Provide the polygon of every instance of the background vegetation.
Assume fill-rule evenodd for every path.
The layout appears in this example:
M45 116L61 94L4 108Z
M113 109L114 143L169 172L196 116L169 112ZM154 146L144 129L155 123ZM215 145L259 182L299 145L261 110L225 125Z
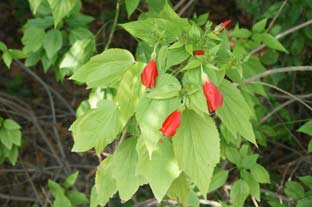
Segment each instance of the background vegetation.
M117 94L113 87L104 89L95 87L87 91L85 85L68 79L76 70L89 61L91 57L110 48L121 48L129 50L138 61L147 63L154 48L145 43L150 40L140 34L135 34L126 24L144 17L145 12L149 10L161 11L165 1L89 0L71 0L62 8L58 7L64 3L56 0L41 1L37 0L5 0L0 2L0 53L2 57L0 64L0 163L0 206L86 206L99 204L91 192L94 184L98 165L115 150L120 140L115 141L104 151L97 152L93 149L83 153L71 152L75 142L69 129L72 123L103 99L109 99ZM148 185L144 185L126 202L122 202L118 193L108 201L107 206L178 206L183 204L193 206L268 206L277 207L292 206L305 207L312 206L312 123L311 119L312 85L311 81L312 43L312 4L310 0L275 0L265 1L233 0L229 1L207 0L174 0L169 3L179 16L191 19L200 28L205 28L207 19L213 23L213 29L225 20L232 19L232 23L227 27L223 40L228 42L232 52L235 71L226 74L228 79L240 85L243 97L252 109L254 116L251 121L258 147L240 139L235 142L227 136L227 126L220 125L221 137L221 162L217 164L207 198L201 195L200 190L192 186L193 197L188 198L186 202L178 196L166 196L161 203L155 199L152 190ZM178 60L171 65L182 64L181 54L177 52L170 59ZM239 114L240 106L231 105L234 114ZM186 34L191 39L195 31ZM128 134L134 133L130 125ZM221 112L216 115L223 121ZM242 182L248 183L248 191ZM147 30L155 28L155 24L150 26ZM232 100L240 100L239 95Z

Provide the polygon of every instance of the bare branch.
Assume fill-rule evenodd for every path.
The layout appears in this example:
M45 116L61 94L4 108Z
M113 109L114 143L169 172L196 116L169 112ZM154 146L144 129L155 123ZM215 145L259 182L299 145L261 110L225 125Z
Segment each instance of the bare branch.
M35 202L38 201L34 198L28 197L18 196L8 195L0 193L0 198L9 200L22 201L31 202Z
M249 83L264 77L274 74L278 73L293 72L298 71L302 72L307 71L312 71L312 66L293 66L291 67L287 67L274 69L268 70L255 76L249 78L244 80L245 83Z
M288 0L285 0L281 6L271 22L270 23L267 29L266 28L266 32L267 32L271 29L275 22L278 17L281 13L284 8L285 7Z
M262 82L258 81L260 82L249 82L250 84L254 84L263 85L269 87L278 91L287 95L291 97L297 101L302 104L311 111L312 111L312 107L306 103L301 99L286 91L278 87L268 83Z
M109 33L109 38L105 46L105 50L109 48L114 34L116 27L119 15L120 9L120 0L117 0L116 7L116 11L113 23L110 34Z
M189 2L182 8L178 14L179 14L180 17L195 1L196 0L189 0Z

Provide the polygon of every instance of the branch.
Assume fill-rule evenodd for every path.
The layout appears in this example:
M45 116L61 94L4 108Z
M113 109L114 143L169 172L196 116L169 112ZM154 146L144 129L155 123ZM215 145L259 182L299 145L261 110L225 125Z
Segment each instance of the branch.
M259 79L273 74L280 73L290 72L299 71L301 72L306 71L312 71L312 66L293 66L291 67L287 67L274 69L268 70L255 76L249 78L244 80L245 83L249 83Z
M250 82L248 83L254 84L263 85L274 89L291 97L297 101L302 104L311 111L312 111L312 107L306 103L301 99L286 91L278 87L268 83L262 82L258 81L260 82Z
M290 199L285 196L281 195L271 191L264 189L260 189L261 192L264 193L268 194L269 196L277 198L285 202L287 202L287 204L293 204L293 200Z
M177 11L178 8L183 5L183 3L187 0L181 0L174 6L174 10Z
M34 73L28 68L30 72L27 72L31 75L36 79L39 81L39 79L41 80L41 84L42 84L46 85L53 94L58 98L71 113L73 115L77 114L75 112L75 111L63 97L54 89L48 85L43 81L42 80L41 78ZM19 67L23 69L27 68L22 62L16 59L14 59L14 61Z
M284 97L291 98L291 99L278 106L273 110L261 119L260 124L263 124L265 122L273 115L283 108L287 106L296 101L296 100L291 97L287 96L282 96ZM293 96L299 97L297 98L303 99L312 97L312 94L307 94L303 95L299 95L299 96L295 95Z
M283 37L287 36L287 35L292 33L305 27L311 24L312 24L312 20L308 20L310 21L307 21L298 25L287 30L275 36L276 39L281 39ZM267 46L264 44L261 45L257 48L256 48L249 53L249 55L252 55L258 52Z
M10 200L21 201L32 202L36 202L37 200L33 198L27 197L18 196L8 195L0 193L0 198Z
M117 0L116 7L116 11L112 27L111 31L109 35L109 38L106 44L105 49L105 50L108 49L111 43L116 27L119 15L120 9L120 0Z
M189 0L189 2L182 8L178 14L180 16L193 4L195 0Z
M270 23L267 29L266 28L266 32L267 32L271 29L279 15L280 15L284 7L285 7L288 0L285 0L281 6L271 22Z
M29 74L43 86L46 91L48 95L50 104L52 119L52 126L53 132L55 136L58 147L65 165L65 169L66 169L68 173L70 171L68 165L68 164L66 161L66 157L63 146L61 140L60 136L56 127L56 126L55 107L53 98L51 93L50 88L41 78L27 67L21 62L19 60L15 60L18 65L21 68Z
M17 110L25 114L24 117L26 119L31 121L36 129L37 129L43 140L44 140L48 147L51 152L57 161L60 165L64 165L62 161L56 152L52 144L48 138L44 131L41 127L34 113L29 106L24 104L22 105L20 105L11 100L7 99L9 97L2 98L0 95L0 102L10 108L14 110ZM14 100L17 98L13 98Z

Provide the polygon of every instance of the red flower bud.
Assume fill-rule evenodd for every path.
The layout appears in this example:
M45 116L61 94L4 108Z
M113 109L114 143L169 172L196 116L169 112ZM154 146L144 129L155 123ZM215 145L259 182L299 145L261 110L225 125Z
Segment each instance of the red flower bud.
M176 131L176 130L180 125L181 112L177 110L173 112L166 118L167 119L163 122L162 126L161 131L164 136L169 136L171 137L175 135Z
M221 23L221 26L225 28L226 27L230 24L232 20L230 19L227 20Z
M206 53L202 50L194 50L193 53L193 55L198 56L204 55Z
M142 73L141 74L141 80L142 84L149 88L154 88L155 86L155 79L157 78L158 74L157 65L156 67L156 62L154 60L150 60L148 64L145 67Z
M204 94L206 98L209 111L212 112L218 109L222 106L223 100L223 95L215 85L211 82L206 80L203 85L203 88Z

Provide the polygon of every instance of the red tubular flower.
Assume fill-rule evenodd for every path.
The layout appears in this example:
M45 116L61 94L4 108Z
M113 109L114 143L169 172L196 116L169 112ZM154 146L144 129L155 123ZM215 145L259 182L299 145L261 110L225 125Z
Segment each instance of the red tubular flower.
M206 53L202 50L194 50L193 53L193 55L198 56L204 55Z
M221 26L225 28L226 27L230 24L232 20L230 19L227 20L221 23Z
M203 85L203 88L204 94L206 98L209 111L212 112L218 109L222 106L223 100L223 95L219 90L213 83L208 80L206 80Z
M166 119L163 123L162 126L161 131L164 136L169 136L171 137L175 135L176 131L176 130L180 125L181 112L179 110L175 110L177 111L172 112Z
M154 88L155 86L155 81L158 75L158 71L157 69L156 62L154 60L150 60L148 64L145 67L142 73L141 74L141 81L143 85L149 88Z

